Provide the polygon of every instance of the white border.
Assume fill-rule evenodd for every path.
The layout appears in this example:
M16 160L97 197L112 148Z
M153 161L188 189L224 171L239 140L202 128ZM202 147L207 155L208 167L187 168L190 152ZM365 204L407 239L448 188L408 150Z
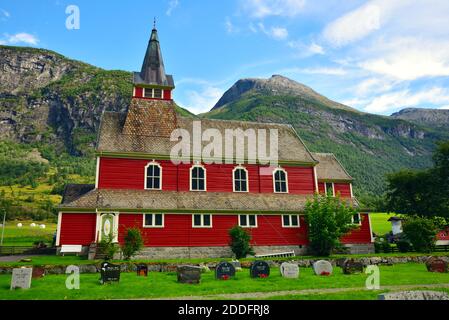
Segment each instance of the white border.
M57 227L57 231L56 244L54 245L59 246L60 244L61 229L63 213L62 212L58 212L58 218Z
M118 241L118 232L119 216L120 212L97 212L97 216L96 233L95 238L97 238L97 234L98 236L98 240L96 239L96 242L100 242L102 240L102 236L101 223L102 215L112 215L113 217L113 230L112 230L114 237L113 242L117 243Z
M258 226L258 215L256 214L239 214L238 217L238 222L240 227L245 228L257 228ZM255 226L249 226L249 216L255 216ZM247 216L247 221L248 225L243 226L241 223L241 219L239 218L242 216Z
M281 214L281 223L283 228L300 228L301 226L300 220L300 216L298 215L285 214ZM296 226L292 226L292 216L296 216L297 217L298 225ZM284 225L284 221L283 217L286 216L290 217L289 218L289 221L290 225L288 226Z
M332 184L333 197L335 197L335 187L334 182L324 182L324 189L326 197L327 195L327 184L330 183Z
M369 213L366 213L368 217L369 226L370 232L371 243L375 242L374 241L373 231L372 230L371 217Z
M197 229L202 229L206 228L206 229L214 227L213 226L213 215L211 214L193 214L191 215L192 219L192 228ZM201 218L201 225L199 226L194 225L194 217L195 215L199 215ZM204 223L204 217L205 215L209 215L210 217L210 226L205 226Z
M163 172L163 167L159 164L161 163L155 162L154 160L150 162L145 166L144 175L144 189L147 190L162 190L162 184L163 178L162 180ZM149 166L158 166L160 170L160 177L159 175L160 181L160 187L158 188L147 188L147 170Z
M232 172L233 190L233 192L242 193L248 193L249 191L249 175L248 171L244 166L240 165L239 165L235 167L234 168ZM244 170L246 173L246 191L236 191L235 188L235 172L240 169Z
M100 157L97 157L96 171L95 188L98 189L99 185L99 181L100 165Z
M319 193L319 184L317 175L316 166L314 166L313 169L314 173L314 177L316 189L316 193Z
M359 223L357 224L354 223L354 219L352 215L351 219L351 223L357 225L361 226L362 224L362 217L361 213L357 213L357 214L359 217Z
M189 184L190 186L190 191L197 192L206 192L207 190L207 171L205 167L203 165L199 164L194 164L196 165L191 166L189 170L190 172ZM192 190L192 172L195 167L198 167L203 168L204 172L204 190Z
M165 215L164 213L143 213L142 216L142 220L143 218L142 224L143 228L152 229L158 229L165 228ZM155 215L156 215L158 214L162 215L162 224L163 225L159 226L154 225L155 223ZM153 225L147 225L145 223L145 215L149 215L151 214L153 216L152 219Z
M283 168L279 167L275 169L272 174L273 186L273 193L277 193L284 194L289 193L288 172ZM279 171L283 171L285 173L286 185L286 192L277 192L275 186L275 181L276 183L275 177L275 173Z
M354 198L353 190L352 183L349 183L350 189L351 198Z

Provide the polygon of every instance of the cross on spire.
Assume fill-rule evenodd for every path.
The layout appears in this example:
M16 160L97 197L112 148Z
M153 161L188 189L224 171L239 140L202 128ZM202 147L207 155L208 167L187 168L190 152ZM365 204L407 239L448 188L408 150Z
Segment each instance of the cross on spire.
M156 17L154 17L153 28L154 29L156 29Z

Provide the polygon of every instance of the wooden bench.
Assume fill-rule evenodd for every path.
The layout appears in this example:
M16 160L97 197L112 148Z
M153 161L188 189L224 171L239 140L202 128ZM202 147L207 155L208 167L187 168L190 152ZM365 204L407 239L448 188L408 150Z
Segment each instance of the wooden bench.
M255 255L256 258L267 258L284 257L291 257L295 256L295 252L293 251L289 252L283 252L279 253L265 254Z
M74 253L77 255L82 252L82 245L62 245L60 251L60 253L64 256L65 253Z

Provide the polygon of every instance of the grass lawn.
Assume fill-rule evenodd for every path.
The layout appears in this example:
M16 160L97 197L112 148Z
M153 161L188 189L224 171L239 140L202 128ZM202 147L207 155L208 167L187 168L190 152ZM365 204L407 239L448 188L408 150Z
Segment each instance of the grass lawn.
M344 275L340 268L335 268L335 274L328 277L314 275L312 268L300 268L300 279L286 279L281 277L278 268L272 268L270 277L266 279L250 279L248 268L236 274L236 278L228 281L215 281L213 272L202 275L201 285L189 285L177 283L176 273L167 273L151 272L147 278L137 276L133 273L122 273L120 283L110 284L102 286L98 282L99 274L81 274L80 279L80 290L69 290L65 288L66 275L50 275L40 279L33 279L31 290L21 290L9 291L11 275L0 275L0 299L117 299L130 299L168 297L199 296L232 293L265 292L327 288L355 288L355 292L365 287L366 274ZM439 274L427 272L425 265L409 263L380 267L380 285L416 285L449 283L449 274ZM364 291L354 294L355 298L365 295ZM350 294L346 292L346 299L352 298ZM303 298L291 296L285 298ZM384 292L381 290L376 293Z
M6 223L4 235L3 245L8 246L32 246L35 241L44 241L47 243L52 243L53 234L56 230L57 226L55 223L43 222L34 222L38 226L34 227L29 226L33 221L7 221ZM45 224L46 228L44 229L39 228L39 224ZM22 223L23 227L21 228L17 227L17 223ZM0 229L0 236L1 234L1 227Z
M391 223L387 220L391 217L395 215L394 214L380 213L370 213L370 217L372 226L372 231L378 235L383 235L391 231Z

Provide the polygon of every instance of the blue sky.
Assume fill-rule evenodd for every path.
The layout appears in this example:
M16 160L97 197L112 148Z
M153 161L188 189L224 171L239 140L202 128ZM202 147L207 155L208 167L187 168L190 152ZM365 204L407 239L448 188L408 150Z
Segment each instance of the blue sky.
M0 0L0 44L40 47L53 50L72 58L107 69L140 70L152 26L153 17L157 16L157 23L167 72L174 75L176 88L174 97L178 104L196 113L208 111L231 85L240 78L257 77L267 78L274 74L281 74L307 85L329 98L367 112L387 115L405 107L449 108L449 0L344 0L232 0L222 1L200 0L147 0L125 1L44 0L36 1ZM80 29L71 31L66 28L66 7L74 4L80 9Z

